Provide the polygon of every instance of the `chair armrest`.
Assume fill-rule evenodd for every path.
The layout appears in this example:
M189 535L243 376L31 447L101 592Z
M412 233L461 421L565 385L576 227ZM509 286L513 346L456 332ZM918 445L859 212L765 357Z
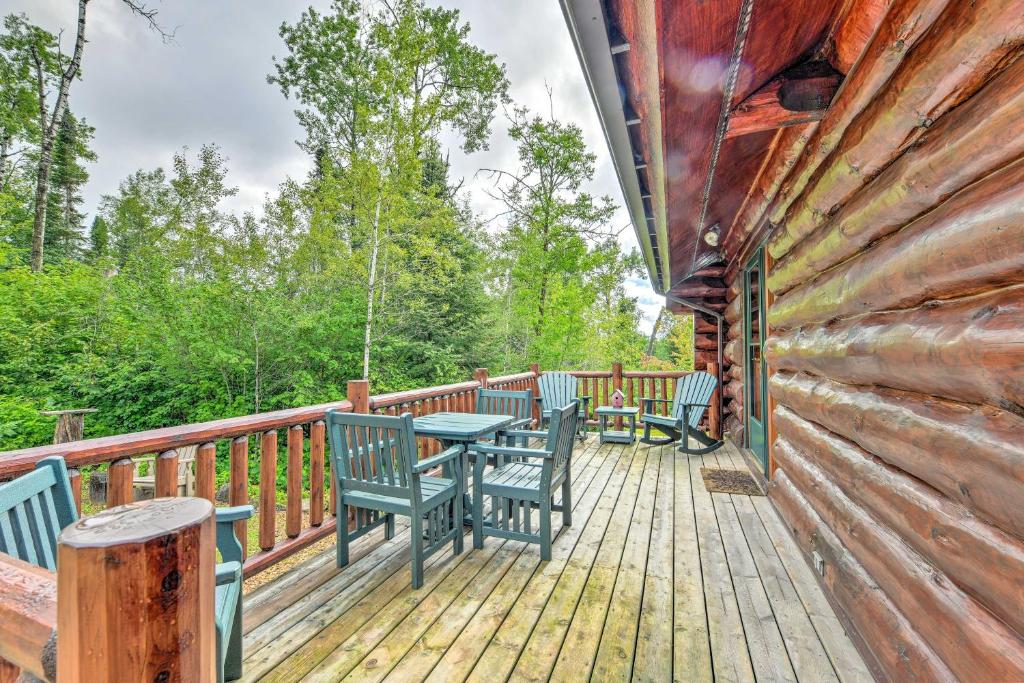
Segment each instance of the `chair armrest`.
M644 406L641 412L649 412L653 411L653 403L659 403L670 404L673 402L667 399L647 398L641 398L640 400L642 401Z
M478 453L519 457L550 458L551 454L548 450L514 447L505 447L482 443L475 443L469 445L469 450Z
M254 514L254 507L250 505L242 505L226 508L219 508L215 510L216 521L218 524L227 522L231 522L245 520L251 518Z
M454 459L462 454L463 449L462 445L455 445L440 453L418 462L414 464L412 470L414 474L420 474L428 470Z
M247 520L254 515L254 508L250 505L245 505L221 509L216 511L216 546L225 563L230 562L236 562L241 563L244 559L242 555L242 546L235 533L234 522Z
M516 429L507 429L501 431L501 434L507 437L517 437L540 438L546 438L549 432L545 431Z
M242 572L242 565L236 561L228 561L216 565L215 570L215 585L218 586L231 584L240 579Z
M687 407L697 407L710 408L710 404L685 403L681 405L683 405Z

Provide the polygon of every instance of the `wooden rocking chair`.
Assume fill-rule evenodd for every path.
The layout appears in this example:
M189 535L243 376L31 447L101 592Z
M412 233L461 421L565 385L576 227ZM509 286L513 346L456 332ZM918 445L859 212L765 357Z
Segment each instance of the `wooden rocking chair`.
M643 398L643 414L644 432L641 443L660 445L681 441L678 450L685 453L698 455L712 452L723 445L723 441L712 438L699 429L699 424L709 406L709 402L717 384L717 378L705 372L699 371L687 375L678 382L673 400L649 398ZM658 415L654 413L654 403L671 403L671 408L668 415ZM651 437L652 426L668 436L661 438ZM688 442L691 436L703 447L691 448Z

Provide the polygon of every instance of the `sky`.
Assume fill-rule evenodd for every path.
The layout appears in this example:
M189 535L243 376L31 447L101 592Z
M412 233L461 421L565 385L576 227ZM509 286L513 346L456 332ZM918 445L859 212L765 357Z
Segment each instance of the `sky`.
M158 11L161 25L174 31L173 41L165 42L117 0L103 0L89 3L86 50L82 61L83 79L73 84L69 102L73 111L97 129L93 145L99 159L89 167L90 179L84 191L85 210L92 215L102 195L115 192L119 182L136 170L169 166L173 154L186 146L195 151L205 143L216 143L228 159L229 181L240 189L223 207L238 212L257 209L286 177L304 178L311 166L308 157L294 143L304 135L293 113L295 105L265 80L273 70L272 56L285 53L278 31L282 22L293 23L309 4L326 11L327 1L277 2L250 0L179 0L149 3ZM555 118L577 123L598 159L596 176L588 191L609 196L620 206L613 225L625 227L620 238L626 249L637 247L610 156L558 3L554 0L427 0L458 9L471 27L470 39L506 64L513 102L545 114L553 107ZM479 168L516 168L515 146L507 139L505 120L501 115L494 123L490 149L466 156L454 144L451 154L453 180L462 178L473 208L486 219L499 211L487 194L488 179L476 176ZM25 12L31 21L55 33L62 31L65 50L71 50L78 4L72 0L4 0L4 12ZM626 282L628 295L637 297L644 316L641 329L649 331L662 303L643 275Z

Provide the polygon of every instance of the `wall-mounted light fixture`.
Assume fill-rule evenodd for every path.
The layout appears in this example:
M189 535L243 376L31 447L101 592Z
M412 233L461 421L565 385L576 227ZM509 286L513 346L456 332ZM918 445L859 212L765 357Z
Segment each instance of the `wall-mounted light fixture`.
M706 229L703 235L703 239L708 246L717 247L719 243L720 233L720 227L718 223Z

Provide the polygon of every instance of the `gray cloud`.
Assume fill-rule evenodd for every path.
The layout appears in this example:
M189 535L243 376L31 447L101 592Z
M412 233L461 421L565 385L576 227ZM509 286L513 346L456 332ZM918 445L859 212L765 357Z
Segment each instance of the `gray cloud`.
M296 3L190 0L154 4L164 27L177 28L174 41L166 45L119 1L91 2L82 80L72 86L71 108L96 128L95 149L100 159L90 167L91 179L85 190L86 211L93 211L102 195L115 191L118 182L137 169L169 165L171 154L185 146L195 149L207 142L216 142L229 159L229 180L240 188L226 208L237 211L253 209L288 176L301 178L309 169L309 160L294 144L303 134L292 113L294 106L264 79L272 69L272 55L284 53L277 29L283 21L293 22L309 4L326 10L328 1ZM618 182L558 4L552 0L445 0L444 5L458 7L471 26L472 40L507 64L514 102L546 114L552 105L557 118L574 121L583 129L588 144L598 155L597 175L589 190L623 204ZM497 120L489 150L468 156L454 147L450 153L455 177L463 177L475 210L488 217L498 210L486 193L487 179L474 177L480 167L513 168L516 152L505 136L505 120ZM64 43L69 50L78 7L67 0L6 0L4 12L24 12L34 22L53 32L65 29ZM645 327L650 327L657 312L646 282L629 282L631 294L644 297ZM635 249L637 243L630 228L621 235L624 246ZM628 214L621 207L615 218L617 227L628 225ZM554 89L550 106L545 86Z

